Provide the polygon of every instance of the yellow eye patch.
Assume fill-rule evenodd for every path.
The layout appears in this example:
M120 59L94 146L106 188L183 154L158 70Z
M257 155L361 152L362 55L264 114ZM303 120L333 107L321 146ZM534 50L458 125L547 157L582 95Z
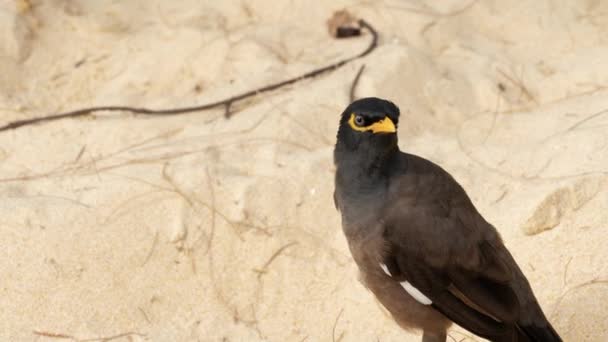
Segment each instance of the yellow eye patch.
M355 122L356 113L352 113L348 121L349 124L352 129L363 132L367 131L371 131L374 133L392 133L396 132L396 128L392 120L388 117L386 117L369 125L365 126L358 126Z

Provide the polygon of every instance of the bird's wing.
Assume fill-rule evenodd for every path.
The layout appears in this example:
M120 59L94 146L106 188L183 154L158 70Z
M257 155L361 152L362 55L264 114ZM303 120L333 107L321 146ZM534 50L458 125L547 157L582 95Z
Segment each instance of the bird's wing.
M384 261L392 276L399 281L406 281L431 300L434 307L456 323L477 334L489 338L504 335L519 318L520 302L512 286L514 274L508 260L504 260L501 253L497 253L497 248L504 248L496 231L472 209L465 201L461 203L443 203L439 202L427 203L400 201L386 214L384 237L388 249Z

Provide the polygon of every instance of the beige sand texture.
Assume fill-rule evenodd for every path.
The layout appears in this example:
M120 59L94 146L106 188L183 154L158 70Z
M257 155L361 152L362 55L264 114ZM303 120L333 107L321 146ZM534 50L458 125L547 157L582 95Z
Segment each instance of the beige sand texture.
M0 133L0 341L343 341L419 341L418 333L401 331L358 280L333 203L333 148L338 116L348 102L350 85L361 64L367 65L357 89L357 96L382 96L401 106L400 147L441 164L460 181L484 216L500 230L506 243L528 277L545 311L566 341L608 341L608 2L595 0L547 1L458 0L442 1L170 1L0 0L0 123L94 105L127 105L163 108L207 103L306 72L363 51L371 36L336 41L327 32L326 19L343 8L375 25L380 34L379 46L371 55L328 74L237 104L238 113L226 120L221 109L171 117L144 117L121 113L97 113L95 117L58 121ZM454 326L449 341L481 341Z

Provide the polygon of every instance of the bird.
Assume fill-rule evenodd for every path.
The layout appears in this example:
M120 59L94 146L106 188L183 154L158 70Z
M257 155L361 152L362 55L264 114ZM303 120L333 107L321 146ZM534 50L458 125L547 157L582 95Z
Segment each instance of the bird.
M335 178L334 203L341 216L342 229L350 251L359 271L359 279L388 311L402 329L422 331L422 342L446 342L448 328L454 323L480 337L493 341L561 341L561 337L547 320L526 277L506 247L497 229L480 214L461 185L442 167L422 157L401 151L398 145L397 129L399 122L400 110L393 102L375 97L360 98L348 105L341 115L334 150Z

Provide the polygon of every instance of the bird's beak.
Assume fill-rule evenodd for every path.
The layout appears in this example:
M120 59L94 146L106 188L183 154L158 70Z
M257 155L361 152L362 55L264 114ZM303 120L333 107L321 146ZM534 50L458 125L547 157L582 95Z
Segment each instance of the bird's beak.
M381 120L376 122L369 126L373 133L394 133L396 132L396 128L393 122L389 117L385 117L385 118Z

